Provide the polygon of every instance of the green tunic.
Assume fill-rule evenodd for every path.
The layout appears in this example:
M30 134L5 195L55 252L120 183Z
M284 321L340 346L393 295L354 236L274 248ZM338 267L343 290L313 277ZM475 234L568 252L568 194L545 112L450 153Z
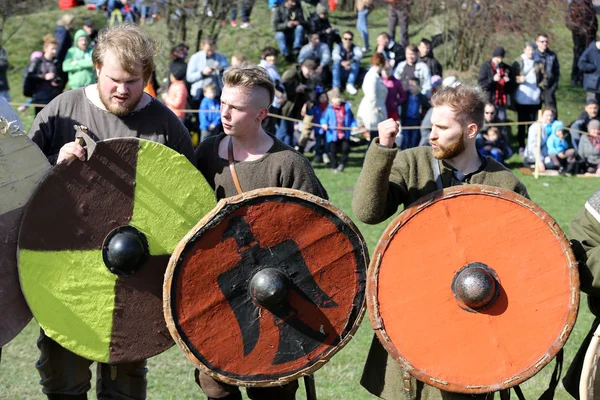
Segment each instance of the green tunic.
M385 220L396 212L401 204L406 207L426 195L438 190L434 173L434 162L439 164L443 188L471 183L494 186L513 191L528 198L525 186L517 179L511 171L489 157L482 158L482 165L479 170L459 180L455 175L455 170L444 162L432 159L431 147L419 147L403 151L374 144L368 150L364 165L355 188L352 206L354 212L361 221L370 224L376 224ZM365 366L361 383L369 392L384 399L443 399L447 400L470 399L493 399L493 393L476 396L445 392L416 380L400 367L398 363L388 354L375 336L372 343Z
M570 226L570 238L580 242L585 250L588 262L579 264L580 286L581 291L588 294L588 299L590 303L594 303L596 309L600 301L600 191L598 191L587 201L585 205L573 219ZM591 341L593 335L600 322L596 317L587 335L584 339L567 372L563 381L564 387L574 398L579 399L579 383L581 375L586 351Z

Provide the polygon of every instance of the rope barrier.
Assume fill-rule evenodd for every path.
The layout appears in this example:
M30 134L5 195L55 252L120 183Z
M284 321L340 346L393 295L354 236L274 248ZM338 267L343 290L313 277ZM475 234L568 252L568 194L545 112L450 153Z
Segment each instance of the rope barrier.
M525 122L505 122L484 124L488 127L495 126L499 127L506 126L530 125L540 121L527 121ZM306 124L308 122L301 120L277 114L269 113L267 115L271 117L297 123L302 123ZM175 110L173 111L193 114L196 113L221 113L217 110L202 110L182 109ZM24 103L9 102L8 104L12 106L22 106L22 105L34 107L44 107L48 104ZM328 127L334 130L342 130L357 131L360 133L369 132L363 128L335 127ZM402 129L412 130L413 129L431 129L432 126L421 125L423 126L402 126ZM566 130L584 135L595 137L595 136L583 131L565 126L564 129ZM321 127L321 124L313 123L309 123L313 127Z

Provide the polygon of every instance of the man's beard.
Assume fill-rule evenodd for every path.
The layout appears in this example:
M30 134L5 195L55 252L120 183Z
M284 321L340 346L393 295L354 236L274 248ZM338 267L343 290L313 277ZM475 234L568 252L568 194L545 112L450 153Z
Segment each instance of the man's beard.
M120 117L125 116L129 114L136 108L140 101L142 97L144 92L141 92L139 98L135 99L129 95L127 100L123 103L112 103L111 100L112 94L104 95L98 87L99 97L105 108L111 113L115 115Z
M437 148L432 148L432 153L433 157L439 160L452 159L463 153L465 149L464 138L464 134L461 134L460 138L446 146L443 146L436 142Z

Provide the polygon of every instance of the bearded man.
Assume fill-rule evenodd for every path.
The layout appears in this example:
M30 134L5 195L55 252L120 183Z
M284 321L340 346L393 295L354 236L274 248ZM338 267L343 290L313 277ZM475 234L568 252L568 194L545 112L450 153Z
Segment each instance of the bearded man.
M124 23L116 25L100 32L92 57L97 76L97 83L61 94L53 100L38 113L31 128L29 135L47 157L51 164L85 161L85 150L75 140L75 125L84 125L88 128L87 132L95 141L112 138L135 137L164 144L183 155L195 164L194 152L189 133L179 119L164 105L143 91L154 69L154 58L158 51L154 42L136 25ZM45 335L43 329L37 342L42 354L36 365L41 378L42 389L49 399L72 400L87 400L87 392L90 388L91 373L89 368L92 362L69 351ZM146 361L119 364L117 369L107 364L98 363L96 392L99 399L117 399L142 400L146 398Z
M401 204L406 208L424 196L439 189L466 184L481 184L500 187L528 197L526 188L507 168L489 157L485 157L477 152L475 142L477 134L484 123L484 111L488 96L478 87L462 84L455 87L446 87L436 92L431 99L432 105L430 147L425 146L399 151L395 144L395 138L402 128L392 118L378 124L379 136L369 148L354 193L352 207L356 216L364 223L377 224L395 214ZM416 379L403 370L396 361L389 356L375 335L360 383L372 394L385 399L411 398L430 399L479 399L492 398L492 394L475 396L443 392Z

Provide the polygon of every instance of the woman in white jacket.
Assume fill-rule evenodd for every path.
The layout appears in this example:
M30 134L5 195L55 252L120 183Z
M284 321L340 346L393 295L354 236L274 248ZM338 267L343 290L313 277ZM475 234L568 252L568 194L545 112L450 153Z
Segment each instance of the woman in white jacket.
M363 81L362 88L364 96L359 106L357 114L358 124L363 126L371 132L371 139L377 136L377 124L387 119L386 100L388 90L381 77L381 73L386 64L386 58L380 53L375 53L371 58L371 67L366 74Z
M526 41L523 54L516 59L512 67L512 76L516 77L516 81L519 85L515 91L513 96L516 106L519 122L533 121L537 121L537 114L541 104L541 87L544 81L543 65L534 57L535 43ZM521 153L526 146L526 142L525 138L527 127L526 125L519 125L518 130L518 140Z

